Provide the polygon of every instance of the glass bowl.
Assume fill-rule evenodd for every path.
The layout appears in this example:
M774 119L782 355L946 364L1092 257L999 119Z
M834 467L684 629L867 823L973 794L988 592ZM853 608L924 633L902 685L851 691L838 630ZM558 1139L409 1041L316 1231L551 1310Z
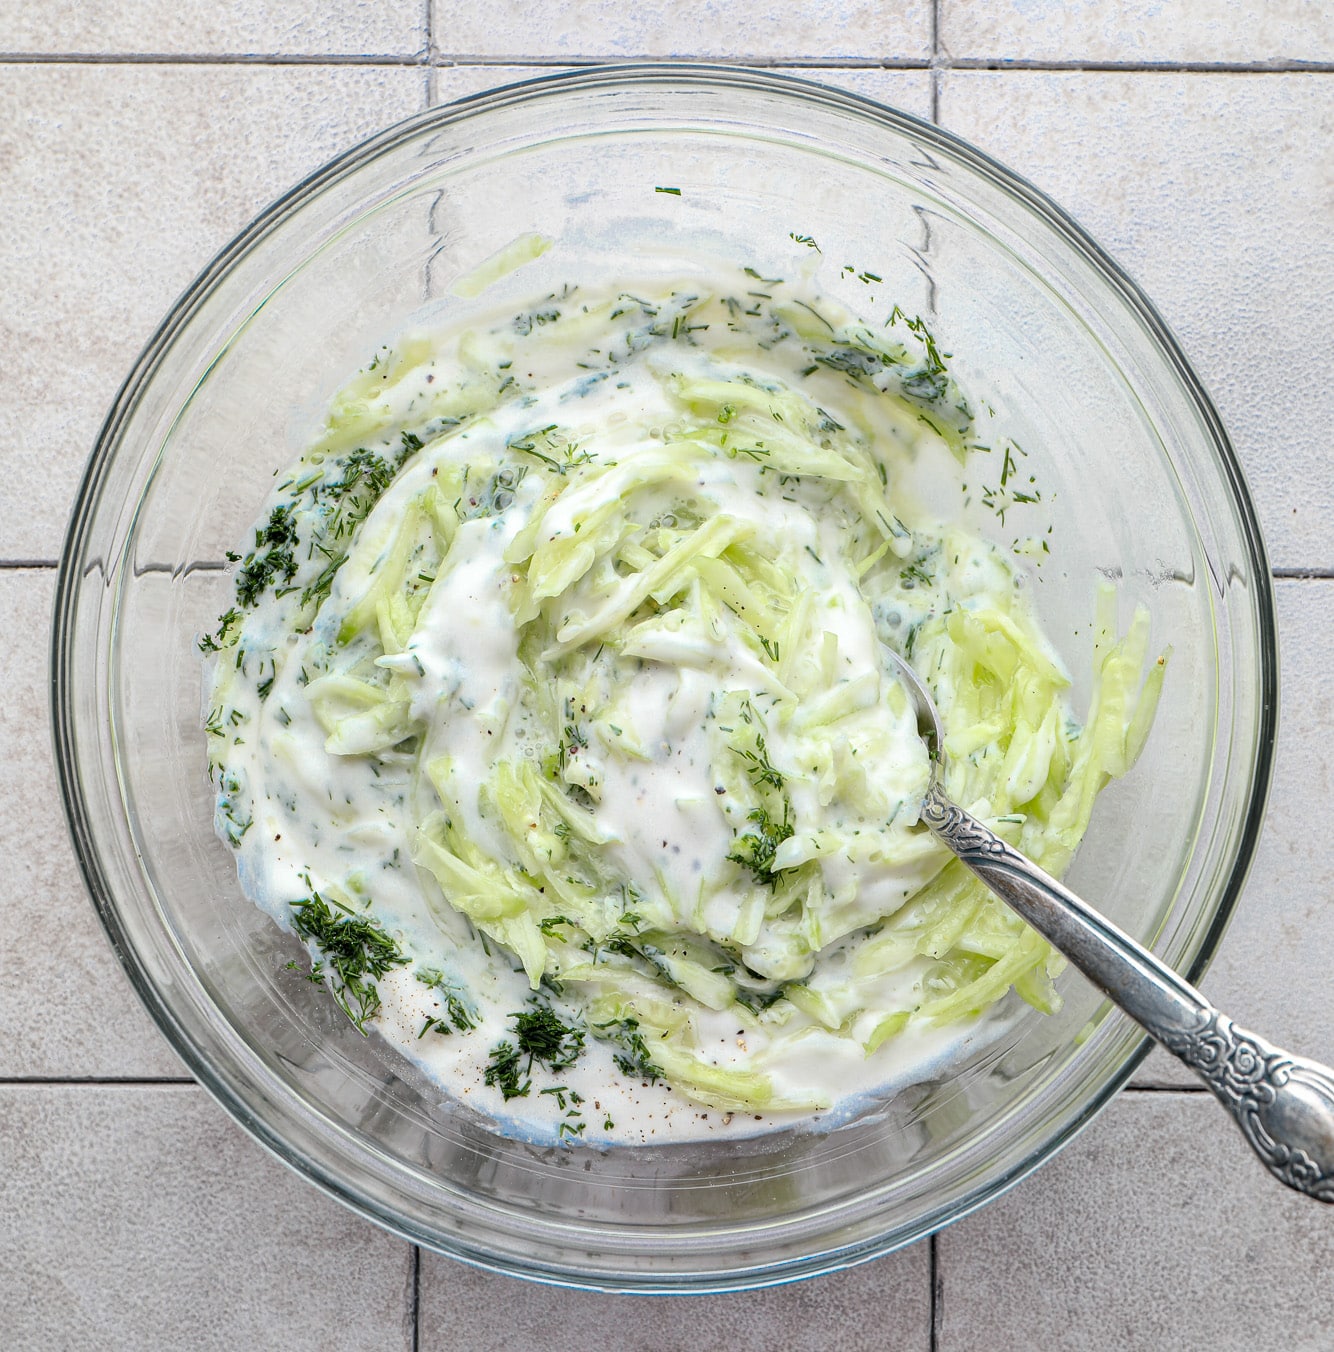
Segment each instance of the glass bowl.
M86 470L62 559L53 641L56 748L67 815L89 891L132 984L190 1070L259 1141L329 1192L404 1237L487 1268L588 1288L667 1292L742 1289L848 1266L924 1236L1004 1190L1063 1145L1125 1082L1147 1048L1143 1035L1072 975L1058 1015L1019 1014L1006 1034L939 1079L905 1090L875 1114L822 1132L792 1131L704 1145L546 1148L499 1136L462 1112L378 1038L363 1039L288 960L304 951L240 894L231 853L213 834L196 642L231 601L226 555L252 524L275 471L292 460L338 381L456 279L525 231L555 239L551 252L504 284L540 296L569 264L616 274L648 247L682 258L720 249L758 270L818 266L820 286L866 314L897 304L926 318L968 391L992 405L1047 490L1023 532L1050 531L1050 557L1033 573L1038 608L1085 697L1095 583L1115 579L1123 615L1141 601L1152 611L1155 644L1175 650L1156 723L1139 766L1105 792L1069 881L1181 972L1198 979L1217 945L1256 845L1272 759L1277 676L1272 593L1254 510L1220 420L1172 337L1143 295L1075 224L1021 179L940 129L851 95L766 72L640 65L543 78L434 110L380 134L314 175L263 214L209 265L164 321L121 390ZM1005 545L1019 529L975 505L975 526Z

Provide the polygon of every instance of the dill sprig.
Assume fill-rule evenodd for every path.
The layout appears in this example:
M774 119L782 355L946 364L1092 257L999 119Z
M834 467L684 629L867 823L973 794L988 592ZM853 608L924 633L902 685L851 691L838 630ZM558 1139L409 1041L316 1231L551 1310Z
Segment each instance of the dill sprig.
M777 770L769 760L765 738L762 733L756 733L754 750L744 749L738 753L743 760L747 762L747 769L756 784L765 784L777 789L782 789L784 782L781 772Z
M558 424L550 424L511 439L506 443L507 449L530 455L541 462L558 475L564 476L571 468L591 462L592 456L588 451L579 449L576 443L553 436L558 430ZM546 448L539 450L539 443Z
M312 943L322 954L325 977L336 1001L359 1032L367 1034L367 1023L380 1009L380 1001L376 981L387 972L410 961L375 921L357 915L337 901L330 901L315 890L310 896L291 903L293 927L298 935Z
M514 1029L519 1051L528 1057L528 1070L535 1061L554 1072L572 1066L583 1052L585 1037L583 1029L562 1021L549 1005L538 1003L533 1008L514 1014Z
M218 652L232 644L236 637L242 620L239 610L232 606L219 617L219 624L215 634L205 636L199 640L198 648L204 654Z
M220 778L217 810L228 842L235 848L239 848L240 842L253 823L253 817L242 818L238 814L239 801L242 795L242 785L235 773L228 772Z
M243 607L253 607L277 580L290 581L298 568L294 551L298 540L290 505L279 505L272 510L269 521L255 531L255 547L245 558L235 580L237 599Z
M461 1033L469 1031L477 1025L479 1018L477 1011L468 1002L459 986L437 968L419 968L416 973L416 980L433 991L443 1003L445 1015L429 1021L437 1024L437 1031L447 1033L451 1027Z
M617 1044L622 1050L614 1054L614 1063L627 1077L653 1083L664 1075L663 1069L654 1063L639 1027L639 1021L631 1015L621 1019L615 1019L594 1026L593 1033L599 1039Z
M927 571L920 561L914 561L903 568L900 575L903 585L907 588L911 589L919 585L925 587L930 586L933 580L931 573Z
M519 1049L507 1040L503 1040L491 1049L488 1064L484 1072L484 1084L499 1088L505 1101L518 1097L526 1097L529 1093L532 1082L519 1071L519 1063L522 1058Z
M365 519L391 483L399 467L411 452L405 439L403 452L394 464L367 448L357 448L341 462L342 478L325 481L316 488L315 497L333 508L324 528L323 552L330 557L333 553L325 542L346 538ZM414 437L415 450L422 444Z
M747 816L757 829L738 836L735 842L737 848L726 857L750 870L756 881L772 887L777 885L780 871L774 869L774 860L778 847L793 835L794 828L789 805L784 801L782 820L776 821L766 807L760 806L753 809Z
M507 1037L492 1047L484 1077L484 1084L499 1088L505 1100L529 1095L531 1086L530 1075L535 1062L552 1072L563 1070L574 1064L582 1054L585 1041L585 1030L575 1024L567 1024L546 1004L535 1001L531 1008L513 1014L513 1040Z

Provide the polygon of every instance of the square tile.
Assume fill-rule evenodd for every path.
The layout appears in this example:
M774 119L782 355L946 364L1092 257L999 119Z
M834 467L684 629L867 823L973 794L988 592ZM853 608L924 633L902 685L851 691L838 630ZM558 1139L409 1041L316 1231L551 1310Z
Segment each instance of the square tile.
M930 1352L930 1279L928 1246L924 1243L845 1272L760 1291L704 1296L627 1297L538 1286L468 1268L432 1254L422 1254L420 1298L420 1352L516 1352L540 1348L544 1352L689 1352L702 1348L752 1352Z
M8 843L8 863L0 875L0 952L4 952L5 980L0 983L0 1077L181 1076L184 1069L143 1010L121 970L95 914L74 860L57 790L48 723L47 649L55 574L49 570L0 570L0 612L5 618L5 641L0 647L0 687L7 693L0 705L0 832Z
M425 47L425 12L423 0L218 0L207 5L182 4L175 0L46 0L40 5L8 5L0 35L0 55L25 54L362 55L413 55Z
M54 559L59 549L73 492L103 417L123 377L171 302L218 250L263 207L307 173L375 131L422 108L426 72L408 68L0 64L0 165L4 165L4 211L0 213L0 345L10 355L0 368L0 453L5 471L0 489L0 559Z
M540 23L525 0L499 0L483 7L468 0L433 0L433 47L445 61L479 57L620 60L682 57L730 61L776 60L791 63L805 59L926 60L932 52L930 0L849 0L836 5L824 0L794 0L785 6L770 0L644 0L631 6L615 0L556 0L543 8Z
M187 1348L194 1350L279 1347L286 1352L368 1349L407 1352L412 1346L412 1250L328 1198L263 1152L197 1087L0 1086L0 1295L6 1352L59 1348L136 1349Z
M1329 444L1334 432L1334 385L1328 379L1327 354L1334 346L1334 280L1329 264L1334 238L1334 79L1320 75L955 72L942 76L941 123L994 155L1056 198L1130 272L1165 316L1214 397L1249 478L1274 566L1294 568L1334 567L1334 493L1329 492Z
M1323 0L1171 0L1065 0L941 0L940 25L942 48L953 58L1013 61L1217 62L1258 63L1267 61L1312 62L1334 60L1334 14Z
M1323 1297L1334 1262L1334 1232L1328 1208L1289 1190L1270 1178L1216 1102L1207 1094L1131 1093L1118 1098L1083 1135L1014 1191L941 1234L937 1352L995 1352L999 1349L1060 1349L1064 1352L1125 1352L1130 1349L1207 1349L1211 1352L1236 1352L1283 1347L1284 1352L1322 1352L1334 1345L1334 1307Z

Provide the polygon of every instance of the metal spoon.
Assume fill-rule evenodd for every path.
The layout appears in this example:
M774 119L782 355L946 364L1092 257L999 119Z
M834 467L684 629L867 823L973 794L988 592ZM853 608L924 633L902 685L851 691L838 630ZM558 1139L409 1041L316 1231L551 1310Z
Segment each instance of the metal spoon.
M1170 968L946 796L941 783L945 764L943 728L933 701L915 672L897 653L885 648L913 705L932 765L920 819L974 874L1156 1040L1200 1076L1231 1115L1270 1172L1284 1184L1321 1201L1334 1203L1334 1071L1316 1062L1287 1053L1234 1024Z

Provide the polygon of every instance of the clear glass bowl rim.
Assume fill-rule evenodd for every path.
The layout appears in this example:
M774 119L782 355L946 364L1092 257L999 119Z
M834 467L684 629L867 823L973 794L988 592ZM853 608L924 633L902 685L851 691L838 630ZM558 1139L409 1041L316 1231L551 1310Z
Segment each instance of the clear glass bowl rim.
M220 1075L177 1020L131 944L101 864L79 769L71 680L73 634L82 551L116 449L163 357L209 296L236 265L317 194L404 143L484 111L562 96L566 92L681 84L761 91L845 111L931 144L998 188L1022 210L1074 248L1138 319L1198 413L1232 504L1253 579L1260 677L1257 752L1234 862L1192 963L1181 974L1195 984L1206 971L1232 918L1258 845L1272 775L1278 712L1278 669L1275 609L1268 559L1251 494L1221 418L1168 326L1141 288L1064 209L1022 177L962 139L930 122L859 95L788 74L727 65L688 63L624 63L542 75L465 97L412 116L372 136L315 171L266 208L213 258L167 312L122 383L98 435L77 492L59 564L50 647L51 712L55 760L65 816L83 881L114 951L141 1002L197 1081L272 1154L342 1203L393 1233L480 1268L564 1286L661 1294L754 1289L853 1266L931 1235L1007 1191L1074 1138L1128 1081L1153 1044L1143 1037L1076 1114L1012 1168L961 1199L885 1236L773 1268L752 1268L725 1278L679 1281L634 1276L623 1283L579 1278L534 1262L525 1270L423 1232L290 1144Z

